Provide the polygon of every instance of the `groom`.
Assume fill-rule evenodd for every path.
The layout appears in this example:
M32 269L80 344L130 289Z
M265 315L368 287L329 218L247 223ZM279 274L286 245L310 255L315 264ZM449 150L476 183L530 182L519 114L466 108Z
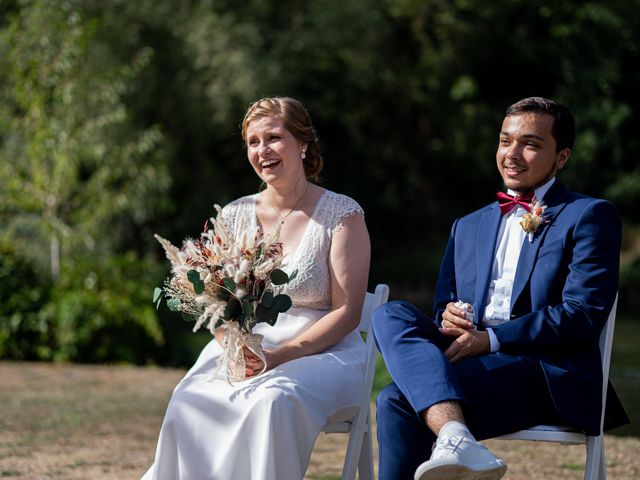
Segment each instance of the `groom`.
M377 309L373 321L375 338L394 382L378 395L377 423L380 453L379 480L479 478L499 479L508 467L476 440L505 434L543 423L569 424L595 436L599 433L602 375L598 340L617 293L621 228L618 213L611 203L567 191L555 177L568 161L575 136L574 117L567 108L551 100L535 97L521 100L508 108L500 131L496 161L508 194L499 193L497 201L454 222L436 285L433 320L408 302L391 302ZM609 428L625 423L626 417L614 394L606 407Z

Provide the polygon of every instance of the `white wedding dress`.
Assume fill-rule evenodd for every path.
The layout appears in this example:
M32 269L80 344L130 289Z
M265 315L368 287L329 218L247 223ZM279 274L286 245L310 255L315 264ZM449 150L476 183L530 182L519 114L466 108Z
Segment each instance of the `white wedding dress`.
M355 331L325 352L293 360L253 378L231 384L221 377L210 379L222 350L214 339L204 348L195 364L176 387L170 400L160 433L154 463L144 476L144 480L300 480L304 477L316 438L327 420L351 419L359 404L364 372L364 343ZM298 269L298 276L288 284L285 291L292 298L293 306L289 311L280 315L275 325L258 324L253 331L264 335L263 346L269 348L285 342L299 334L328 312L331 306L330 281L328 259L332 236L346 216L362 212L361 207L351 198L325 190L317 203L297 251L285 259L284 270L290 273ZM238 199L223 208L223 217L235 236L256 230L255 195Z

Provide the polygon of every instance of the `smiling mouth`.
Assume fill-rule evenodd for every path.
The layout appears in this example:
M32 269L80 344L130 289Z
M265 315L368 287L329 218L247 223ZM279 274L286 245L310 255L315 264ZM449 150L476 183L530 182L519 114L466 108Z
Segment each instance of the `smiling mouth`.
M513 176L518 175L526 171L525 170L525 169L520 167L514 166L504 166L504 170L508 175Z
M272 169L276 166L282 162L279 160L266 160L260 163L260 165L261 169L266 170Z

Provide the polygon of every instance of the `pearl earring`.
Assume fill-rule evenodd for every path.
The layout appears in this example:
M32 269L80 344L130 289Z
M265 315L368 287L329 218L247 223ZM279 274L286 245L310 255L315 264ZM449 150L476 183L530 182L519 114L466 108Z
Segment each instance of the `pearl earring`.
M305 160L306 156L306 154L304 150L301 154L301 159L304 160Z

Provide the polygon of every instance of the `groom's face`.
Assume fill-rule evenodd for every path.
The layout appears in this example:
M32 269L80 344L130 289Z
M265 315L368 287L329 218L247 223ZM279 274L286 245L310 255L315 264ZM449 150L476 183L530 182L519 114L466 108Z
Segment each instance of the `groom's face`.
M499 142L496 157L498 169L506 187L521 195L544 184L556 174L557 170L563 168L569 156L570 150L566 148L556 153L556 142L551 133L554 119L551 115L545 114L522 113L508 116L504 119L499 137Z

